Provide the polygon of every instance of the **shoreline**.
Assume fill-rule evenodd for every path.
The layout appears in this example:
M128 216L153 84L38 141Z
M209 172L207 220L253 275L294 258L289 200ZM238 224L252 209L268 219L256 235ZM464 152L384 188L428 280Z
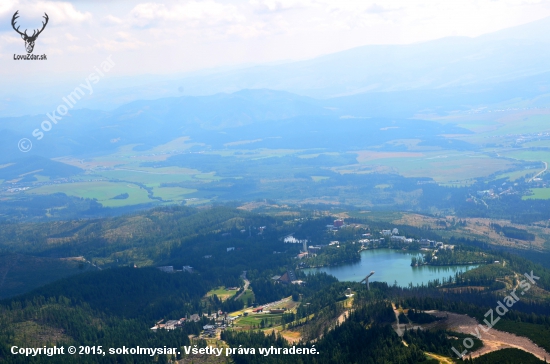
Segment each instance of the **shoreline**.
M408 265L413 268L425 266L438 267L450 267L457 266L455 267L476 265L491 264L486 262L465 262L463 263L439 264L426 263L414 265ZM315 266L297 266L296 268L297 270L304 269L312 269L334 267L344 266L348 264L353 263L360 262L361 258L358 260L351 260L343 261L332 264L321 265ZM381 247L371 248L361 247L358 252L359 254L364 251L385 249L399 251L404 252L419 253L423 250L412 250L394 247Z

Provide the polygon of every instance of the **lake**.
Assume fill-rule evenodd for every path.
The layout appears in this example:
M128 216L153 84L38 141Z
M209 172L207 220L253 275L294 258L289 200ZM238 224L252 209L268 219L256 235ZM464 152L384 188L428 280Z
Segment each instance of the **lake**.
M463 272L477 267L477 265L445 266L438 267L430 266L411 267L410 265L412 256L418 256L421 252L415 252L387 249L362 250L360 262L347 264L335 267L328 267L304 269L304 273L312 272L325 272L334 276L340 281L360 281L373 270L375 274L369 278L370 282L377 281L382 282L386 282L391 286L397 281L398 286L406 287L411 283L415 285L427 284L428 281L454 276L456 272Z

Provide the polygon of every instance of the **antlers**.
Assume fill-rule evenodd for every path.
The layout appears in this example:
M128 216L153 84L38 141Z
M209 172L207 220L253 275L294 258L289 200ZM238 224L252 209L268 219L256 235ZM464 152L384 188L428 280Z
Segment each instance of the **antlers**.
M37 36L43 31L47 24L49 19L48 15L45 12L45 16L42 17L45 19L45 22L41 22L43 23L43 26L41 30L40 29L36 35ZM33 35L34 37L34 32Z
M27 30L23 33L19 31L20 26L17 26L17 29L16 26L16 19L19 18L18 13L18 11L16 11L13 16L12 19L12 26L15 31L21 35L26 37L27 38L35 38L43 31L47 24L49 19L49 18L46 12L44 17L45 21L46 22L42 21L43 25L42 29L38 30L34 30L32 35L29 37L27 34Z
M26 33L24 34L19 31L19 25L16 29L15 24L16 20L19 16L18 15L18 11L16 11L13 16L12 19L12 26L15 31L21 35L26 35Z

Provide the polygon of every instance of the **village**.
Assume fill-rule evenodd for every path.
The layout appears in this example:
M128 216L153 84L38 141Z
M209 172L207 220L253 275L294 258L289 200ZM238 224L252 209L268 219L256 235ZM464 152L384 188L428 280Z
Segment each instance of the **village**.
M450 244L446 244L442 242L423 238L419 239L414 239L403 235L399 235L399 228L385 229L378 232L378 237L373 237L372 233L365 233L361 235L362 239L347 242L347 244L360 244L359 251L377 248L389 242L400 244L405 250L408 245L416 246L421 250L435 250L436 252L440 250L453 250L455 246ZM323 245L308 245L309 241L305 239L296 239L292 234L284 237L284 243L295 244L302 244L302 248L295 258L302 259L314 256L329 247L340 247L342 243L340 241L334 240L327 244ZM336 219L333 224L325 225L328 231L334 232L347 227L353 227L350 225L346 225L343 219Z
M209 314L205 313L201 315L196 313L180 319L164 320L160 320L150 329L154 331L161 330L174 330L183 327L186 323L195 322L203 322L202 330L198 338L219 338L221 332L227 328L238 329L265 328L280 324L282 315L293 311L300 303L293 301L291 297L287 298L259 306L254 305L235 312L229 313L220 311Z
M265 328L280 324L283 314L295 311L299 304L290 297L280 300L261 305L251 302L254 295L250 286L244 270L241 276L244 282L244 287L219 287L210 291L205 297L205 299L215 294L221 301L230 300L242 300L249 303L244 308L233 312L224 312L220 310L212 313L195 313L179 319L164 319L157 321L151 329L152 331L163 330L174 330L180 328L189 323L202 323L202 329L197 338L201 339L212 338L219 338L222 331L228 328L239 329ZM297 279L295 274L292 270L288 270L281 275L272 276L271 281L276 284L294 284L301 285L307 283L302 280ZM185 272L190 273L195 273L192 267L184 266L180 269L174 269L174 266L161 266L156 268L165 273L172 274Z
M201 323L202 329L197 338L201 339L214 338L219 338L222 331L230 328L238 330L261 329L282 324L282 315L295 312L300 303L289 297L280 300L261 305L248 301L248 306L240 310L232 312L224 312L220 310L212 313L196 313L177 319L160 320L150 329L154 331L161 330L174 330L180 328L189 323ZM379 230L374 238L370 232L361 234L361 239L354 241L349 241L345 244L358 244L358 251L377 248L381 245L390 242L397 243L401 246L416 245L422 250L437 252L444 250L454 250L454 245L428 239L415 239L399 234L398 228ZM303 245L295 258L302 259L314 256L329 247L340 247L341 243L335 240L325 245L308 245L308 240L302 239L297 239L291 234L283 238L283 243ZM253 297L253 293L246 278L246 273L242 272L245 283L245 287L219 287L206 295L218 294L222 301L230 299L238 299L248 291L248 297ZM278 284L288 284L305 285L305 281L297 278L293 270L289 269L282 274L271 276L271 282ZM184 266L180 269L176 269L172 266L159 266L159 270L166 273L195 273L192 266ZM334 232L351 226L345 224L344 219L335 219L334 223L326 226L326 230ZM348 298L353 296L350 291L345 293ZM228 247L227 252L232 252L236 248ZM210 258L213 256L209 255L203 258Z

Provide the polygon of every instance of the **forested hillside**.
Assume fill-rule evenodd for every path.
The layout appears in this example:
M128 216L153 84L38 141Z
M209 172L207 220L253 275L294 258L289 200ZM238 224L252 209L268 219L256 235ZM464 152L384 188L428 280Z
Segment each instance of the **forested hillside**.
M431 363L437 356L457 359L452 347L464 351L464 340L475 340L471 351L483 346L483 337L479 340L467 333L452 332L445 316L434 318L428 310L466 315L482 323L487 312L513 290L525 292L493 328L524 337L550 352L547 327L549 322L550 270L511 253L485 247L477 242L465 240L453 249L438 252L442 263L451 264L476 257L483 258L478 268L417 286L402 287L381 282L371 282L370 287L356 282L340 282L328 274L304 274L296 257L303 245L286 243L283 238L290 235L326 246L311 259L311 263L341 264L358 253L363 235L376 234L386 226L383 222L349 218L350 225L337 230L327 229L336 217L305 210L289 215L261 214L228 207L201 209L173 207L113 218L31 224L5 224L0 231L3 246L40 259L57 259L78 256L77 274L0 302L0 356L6 363L41 362L74 362L74 356L32 357L11 354L11 347L63 346L142 347L176 347L177 354L155 354L154 361L196 360L183 349L188 345L229 347L267 348L315 347L322 355L290 355L228 354L235 363L377 363L384 362ZM146 355L116 354L78 356L82 363L151 362ZM400 224L400 231L410 237L440 239L436 232ZM381 248L407 249L404 244L377 238ZM159 323L182 319L182 324L173 330L158 329ZM497 352L477 359L481 363L498 363L501 357ZM206 334L205 325L219 325L216 334ZM526 291L526 273L537 277ZM156 266L173 266L173 273L162 272ZM291 272L295 284L279 280ZM524 358L522 352L511 352L511 357ZM403 326L400 331L395 326L398 315ZM182 267L192 265L192 271L183 271ZM416 330L415 325L427 326L425 330ZM266 309L264 313L253 312L255 308ZM524 360L539 360L527 355Z

